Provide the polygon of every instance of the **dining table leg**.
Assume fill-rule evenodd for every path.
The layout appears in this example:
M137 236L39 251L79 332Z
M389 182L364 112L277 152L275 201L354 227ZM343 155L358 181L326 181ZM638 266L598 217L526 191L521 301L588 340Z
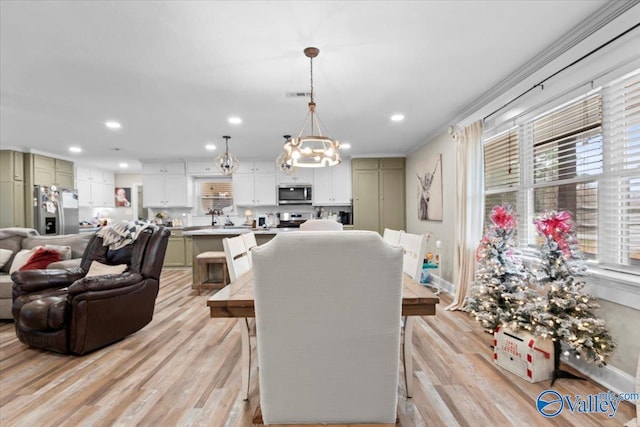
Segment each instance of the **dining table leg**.
M241 332L241 388L240 392L244 401L248 400L251 363L251 352L249 328L249 319L245 318L241 318L239 321Z
M414 381L413 374L413 359L412 332L415 319L414 316L404 316L404 328L403 351L403 360L406 391L407 398L411 398L413 394L413 385Z

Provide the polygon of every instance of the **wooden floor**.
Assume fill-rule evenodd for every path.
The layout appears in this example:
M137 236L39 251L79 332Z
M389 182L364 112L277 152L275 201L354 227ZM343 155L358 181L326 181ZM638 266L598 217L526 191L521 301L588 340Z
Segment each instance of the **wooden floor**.
M16 339L12 322L0 321L0 426L249 426L259 399L255 368L252 374L252 389L249 403L239 399L240 371L240 332L234 320L210 319L206 301L213 291L198 297L191 287L191 270L175 269L163 272L154 320L144 329L120 342L82 357L67 356L28 348ZM492 361L491 336L485 333L464 313L443 310L448 300L445 296L436 316L420 318L414 329L414 363L416 379L414 397L407 400L402 383L399 388L398 420L400 426L589 426L622 425L635 416L635 407L628 403L622 404L613 420L601 414L573 414L565 409L558 417L547 420L535 410L535 400L539 393L549 387L549 382L531 384L495 366ZM592 382L562 379L553 388L562 394L584 395L607 391Z

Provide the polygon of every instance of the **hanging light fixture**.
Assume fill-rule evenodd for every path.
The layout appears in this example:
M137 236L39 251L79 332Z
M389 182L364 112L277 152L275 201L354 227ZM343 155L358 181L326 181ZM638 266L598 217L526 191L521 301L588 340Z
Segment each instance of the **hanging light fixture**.
M309 111L298 137L290 139L284 144L285 153L284 158L285 162L290 161L293 167L320 167L333 166L339 164L341 160L339 151L340 145L338 141L323 135L320 127L320 123L315 110L316 105L314 101L313 84L313 58L317 57L320 49L313 47L304 48L304 53L310 60L311 91L310 94ZM306 126L310 121L310 135L302 136ZM317 136L313 133L317 130Z
M286 150L280 154L276 160L276 165L280 171L286 175L290 175L294 173L295 169L293 165L293 160L288 156L288 152ZM285 145L290 142L291 135L282 135L285 139Z
M225 140L225 151L216 157L215 162L217 169L221 171L225 175L231 175L239 168L239 162L235 155L229 153L228 148L228 140L232 137L228 136L222 136Z

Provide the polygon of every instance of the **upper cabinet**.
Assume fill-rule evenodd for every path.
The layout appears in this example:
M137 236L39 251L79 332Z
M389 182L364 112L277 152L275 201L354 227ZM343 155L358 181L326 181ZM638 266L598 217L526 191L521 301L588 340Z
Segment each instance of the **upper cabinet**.
M240 166L237 172L233 174L233 182L234 204L237 206L276 206L276 168L274 162L241 162Z
M212 157L210 160L204 161L187 161L186 167L187 169L187 175L208 176L223 176L223 174L216 168L214 159Z
M290 175L284 173L278 169L277 178L279 184L287 185L288 184L310 184L314 183L314 168L294 168L294 172Z
M33 176L33 185L44 185L48 186L53 185L72 188L74 185L74 163L64 160L58 159L36 154L31 154L31 161Z
M0 181L6 182L7 181L24 181L24 154L21 152L9 150L0 150Z
M24 156L22 152L7 150L0 150L0 227L25 227L25 213L24 166Z
M143 207L188 207L192 206L192 179L187 177L184 162L143 163Z
M143 174L185 174L185 162L155 162L153 163L143 163L142 167L143 171Z
M329 167L317 168L313 170L313 204L319 206L342 206L351 204L352 191L351 176L351 164L350 160L344 159L341 163L335 166Z
M114 173L93 168L89 168L77 167L76 171L77 177L77 186L79 198L79 206L84 207L115 207L114 184Z

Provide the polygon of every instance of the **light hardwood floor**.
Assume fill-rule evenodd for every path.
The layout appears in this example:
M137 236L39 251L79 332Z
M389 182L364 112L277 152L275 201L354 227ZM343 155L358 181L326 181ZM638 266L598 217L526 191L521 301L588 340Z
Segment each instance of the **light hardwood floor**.
M191 288L191 270L174 269L163 271L154 320L144 329L120 342L82 357L62 355L28 348L16 339L12 322L0 322L0 426L249 426L259 399L255 368L252 374L250 401L246 403L239 398L240 374L240 332L234 320L210 319L206 301L213 291L198 296ZM492 359L491 336L483 332L465 313L444 311L443 307L449 302L445 295L436 316L420 318L414 329L415 391L413 399L406 399L403 383L399 388L398 420L400 426L588 426L621 425L635 416L635 407L628 403L622 404L613 420L601 414L573 414L565 409L557 418L545 419L535 410L535 400L539 393L549 387L549 382L531 384L495 366ZM553 387L562 394L584 395L607 391L593 382L561 379Z

